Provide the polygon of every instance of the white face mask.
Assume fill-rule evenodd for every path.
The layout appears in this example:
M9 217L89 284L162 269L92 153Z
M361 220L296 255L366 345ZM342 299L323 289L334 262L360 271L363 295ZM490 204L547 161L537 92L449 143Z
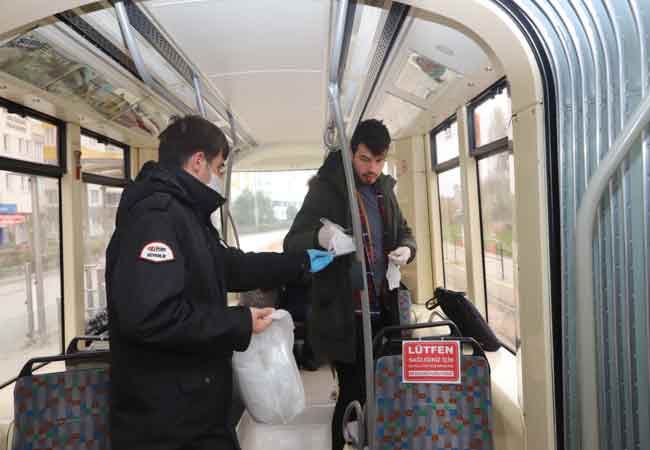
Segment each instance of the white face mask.
M208 186L220 195L223 196L223 190L222 186L221 179L211 171L211 177Z
M223 192L222 183L220 177L215 174L210 167L206 160L206 167L210 174L210 179L208 183L207 184L208 187L212 189L220 195L223 196Z

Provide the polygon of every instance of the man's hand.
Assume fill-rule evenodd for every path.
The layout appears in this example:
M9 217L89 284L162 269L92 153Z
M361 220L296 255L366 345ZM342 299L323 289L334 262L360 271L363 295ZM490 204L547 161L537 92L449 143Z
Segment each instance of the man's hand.
M399 266L406 265L411 256L411 251L409 247L403 246L397 248L388 254L388 257L390 261Z
M270 315L276 310L273 308L263 308L263 309L251 307L250 309L252 318L252 333L257 334L262 332L269 327L272 322Z

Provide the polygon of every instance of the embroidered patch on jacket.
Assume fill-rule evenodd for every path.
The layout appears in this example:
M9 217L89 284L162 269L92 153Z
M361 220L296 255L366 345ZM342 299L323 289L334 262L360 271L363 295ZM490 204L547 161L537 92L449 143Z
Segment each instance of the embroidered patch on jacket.
M141 251L140 258L149 261L156 263L166 262L173 261L175 258L174 254L170 246L162 242L150 242L145 245Z

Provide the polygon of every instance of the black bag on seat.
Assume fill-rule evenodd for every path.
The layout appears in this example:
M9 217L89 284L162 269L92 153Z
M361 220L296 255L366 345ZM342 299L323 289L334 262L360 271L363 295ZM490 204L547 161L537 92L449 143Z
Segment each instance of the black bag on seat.
M496 351L500 348L501 343L474 304L468 300L463 292L453 291L438 287L434 293L434 297L426 302L427 309L432 310L440 306L448 319L454 322L460 330L463 336L470 337L476 340L485 351Z

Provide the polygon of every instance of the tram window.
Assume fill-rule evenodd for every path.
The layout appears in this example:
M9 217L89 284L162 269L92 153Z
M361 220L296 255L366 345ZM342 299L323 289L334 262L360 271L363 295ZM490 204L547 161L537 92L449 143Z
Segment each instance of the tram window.
M0 171L0 178L14 178L18 182L9 184L0 193L0 297L2 301L2 311L0 315L0 384L15 377L26 360L34 356L60 353L62 349L61 320L61 309L60 222L59 179ZM29 186L26 192L21 186ZM28 119L28 128L33 123Z
M3 144L0 150L0 156L20 160L49 165L59 165L58 144L58 129L56 125L31 116L25 117L11 113L5 107L0 107L0 126L3 132ZM42 151L24 151L30 149L42 149Z
M467 273L465 259L464 208L462 196L461 175L459 164L459 151L458 128L456 118L452 117L430 132L431 142L432 160L437 176L439 199L444 281L445 287L452 290L465 291L467 286Z
M481 221L483 241L483 260L484 266L488 321L495 332L510 349L516 349L518 340L517 321L517 300L514 285L514 263L516 255L516 243L513 238L514 170L514 155L507 150L478 160L478 171L481 211Z
M90 135L88 131L83 131L81 138L81 159L82 171L87 174L92 174L107 177L122 179L126 178L127 170L126 159L128 155L128 147L122 144L111 142L99 136Z
M105 272L105 252L115 227L115 218L123 188L90 183L85 183L83 235L84 249L84 286L85 316L86 322L94 317L99 313L106 310L106 296L104 276Z
M465 291L467 287L467 278L465 258L464 218L464 212L462 196L460 167L456 167L447 171L438 174L438 180L442 241L442 247L445 287L452 290Z
M104 278L105 270L105 252L115 228L115 218L123 189L128 181L128 171L129 146L84 129L81 136L83 180L85 184L85 191L83 207L84 265L84 292L85 318L87 322L106 309L106 295Z
M459 157L459 146L457 122L455 120L450 126L446 127L435 134L435 164L441 164L445 162Z
M504 83L493 90L485 100L481 101L473 107L474 141L474 148L478 148L504 138L508 138L512 141L511 112L511 104L508 93L507 87Z
M284 238L289 230L308 190L308 182L315 175L316 171L312 170L302 171L244 172L233 172L231 183L231 210L240 238L241 249L245 251L281 251Z

